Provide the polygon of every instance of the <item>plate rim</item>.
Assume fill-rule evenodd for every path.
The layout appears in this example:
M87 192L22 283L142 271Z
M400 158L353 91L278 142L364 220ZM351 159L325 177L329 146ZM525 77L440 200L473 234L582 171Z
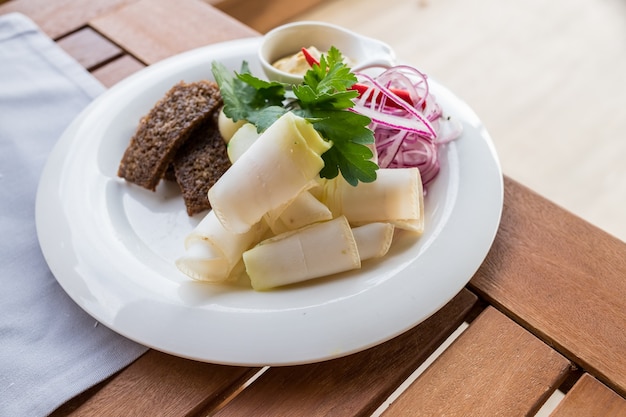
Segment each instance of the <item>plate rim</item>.
M384 332L380 337L370 343L360 343L347 349L339 348L329 350L324 353L299 358L292 356L284 359L274 356L266 360L259 358L245 359L245 351L236 356L208 357L192 353L176 345L164 346L136 335L126 327L109 320L101 320L103 317L94 312L95 307L89 304L76 290L65 275L73 273L67 265L60 265L59 257L59 248L52 248L50 232L46 232L46 219L54 216L65 217L62 208L53 206L54 212L49 212L50 207L48 203L58 197L57 190L50 190L49 171L54 170L54 164L59 162L63 148L66 142L72 143L71 135L93 112L113 97L127 89L152 77L158 80L159 76L172 68L183 66L185 62L199 60L201 56L226 50L230 51L254 49L260 43L260 38L246 38L209 45L188 51L161 61L135 73L106 91L82 111L68 127L54 148L43 169L37 191L36 204L36 217L37 235L45 258L59 284L81 308L108 327L124 336L154 349L159 350L175 355L201 361L231 365L248 366L270 365L274 366L310 363L348 355L379 344L404 332L428 317L424 317L418 322L406 323L391 331ZM487 131L482 127L484 131L481 137L493 157L493 163L498 175L494 177L495 183L491 185L496 193L494 207L496 214L492 219L488 233L483 237L484 241L479 261L475 262L460 286L453 293L441 298L438 308L430 312L430 316L454 297L469 281L485 258L494 240L501 218L503 202L503 181L501 167L495 151L495 147ZM441 86L444 92L450 94L470 117L474 118L472 123L482 124L470 108L450 91Z

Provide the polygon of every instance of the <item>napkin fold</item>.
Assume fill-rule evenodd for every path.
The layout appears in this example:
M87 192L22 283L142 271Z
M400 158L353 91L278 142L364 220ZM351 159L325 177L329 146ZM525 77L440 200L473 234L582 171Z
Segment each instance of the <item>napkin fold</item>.
M50 39L27 17L18 13L0 16L0 416L46 416L66 401L121 369L148 349L122 337L97 322L74 303L60 287L47 266L39 247L35 226L35 197L40 174L49 153L64 130L83 108L104 91L104 87Z

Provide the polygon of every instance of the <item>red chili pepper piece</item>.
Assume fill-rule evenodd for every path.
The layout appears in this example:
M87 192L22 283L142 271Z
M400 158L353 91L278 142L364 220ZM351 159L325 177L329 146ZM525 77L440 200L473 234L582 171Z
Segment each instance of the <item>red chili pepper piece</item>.
M314 65L319 65L319 62L304 46L301 50L307 62L311 67Z
M413 102L408 92L409 91L399 89L391 88L390 90L402 100L411 105L413 105ZM350 88L357 91L358 91L360 96L367 91L368 87L362 84L356 83ZM388 100L387 103L391 106L396 107L400 107L396 102ZM383 97L379 95L377 98L377 103L379 104Z

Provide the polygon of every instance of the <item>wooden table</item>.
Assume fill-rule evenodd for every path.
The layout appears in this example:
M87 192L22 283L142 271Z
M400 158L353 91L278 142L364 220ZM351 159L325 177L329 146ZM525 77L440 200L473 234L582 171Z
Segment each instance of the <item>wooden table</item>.
M626 416L626 244L567 212L506 176L503 218L492 249L473 279L449 304L425 322L393 340L357 354L317 364L271 368L236 367L194 362L151 350L122 371L59 408L53 415L275 416L368 415L377 412L387 416L405 415L502 416L533 415L558 390L565 394L551 416ZM259 36L257 31L201 0L66 0L51 2L44 0L11 0L0 4L0 14L18 10L32 18L50 36L108 87L149 64L192 48L236 38ZM421 365L453 334L461 333L434 362ZM267 26L272 14L266 10L252 16L257 27ZM234 10L242 1L221 2ZM395 392L396 399L385 410L388 398ZM458 328L467 322L464 332ZM404 383L413 374L412 383Z

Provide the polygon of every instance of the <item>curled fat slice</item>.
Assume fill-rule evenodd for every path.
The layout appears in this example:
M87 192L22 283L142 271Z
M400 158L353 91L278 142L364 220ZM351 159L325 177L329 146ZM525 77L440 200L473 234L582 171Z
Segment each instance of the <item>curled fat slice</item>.
M384 256L388 251L391 245L395 228L393 224L387 223L376 222L353 228L352 230L358 249L359 254L361 261Z
M393 224L394 224L396 228L406 230L420 234L424 232L424 224L425 224L423 214L419 218L415 219L397 219L393 220Z
M234 233L226 229L223 225L217 218L214 211L210 211L192 231L185 239L185 246L187 247L197 240L202 240L207 242L214 247L216 252L220 253L224 257L233 265L240 258L242 253L247 249L258 242L266 231L267 227L265 223L261 222L254 225L246 233Z
M291 200L303 190L318 175L324 164L320 155L330 148L330 143L324 140L308 121L288 112L271 125L239 158L213 186L207 194L212 207L224 228L235 233L245 233L269 211L277 208Z
M243 260L253 288L257 290L266 290L271 288L299 282L361 267L361 263L356 242L349 224L343 215L332 220L318 223L293 231L287 232L261 242L243 254Z
M267 213L265 219L274 234L279 234L291 230L295 230L313 223L330 220L333 218L331 211L310 192L305 190L283 207L279 209L273 210Z
M233 233L225 229L211 210L185 239L185 245L186 253L175 262L180 270L194 279L217 282L227 280L233 269L241 259L243 252L260 241L267 227L264 223L259 223L253 226L248 232L240 234Z
M217 252L213 246L206 241L200 240L196 240L189 244L184 255L177 259L175 263L178 269L193 279L202 281L221 282L228 280L232 268L227 260Z
M359 183L356 187L349 184L341 177L337 177L332 180L326 181L322 201L327 204L334 216L344 215L352 225L361 225L374 222L386 222L394 224L396 227L419 232L423 231L423 191L420 174L418 168L395 168L393 169L378 169L377 174L377 180L370 183ZM422 227L417 226L422 223Z

